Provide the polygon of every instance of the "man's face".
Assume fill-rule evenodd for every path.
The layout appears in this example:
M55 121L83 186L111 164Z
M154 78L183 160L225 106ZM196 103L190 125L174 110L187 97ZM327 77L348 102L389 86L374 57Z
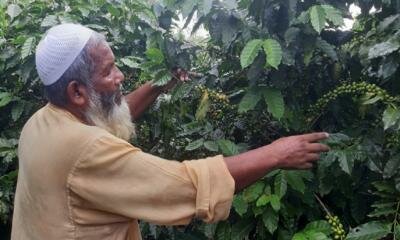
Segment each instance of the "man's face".
M122 73L115 64L115 58L113 53L111 49L106 42L100 44L95 48L91 50L90 54L94 62L94 66L92 78L94 90L102 95L106 96L111 97L110 95L114 95L116 103L120 104L121 102L122 94L120 90L121 85L124 79L124 75Z
M86 117L89 122L108 131L118 137L128 140L134 132L134 125L131 120L131 116L129 108L120 90L121 84L124 79L122 72L115 66L115 58L108 44L104 43L91 50L90 54L94 62L94 67L91 82L92 80L92 85L89 90L89 106L85 114Z

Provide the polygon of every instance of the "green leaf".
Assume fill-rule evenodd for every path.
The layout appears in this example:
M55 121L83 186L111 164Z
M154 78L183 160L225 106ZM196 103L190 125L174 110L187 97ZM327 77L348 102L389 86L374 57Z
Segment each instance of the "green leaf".
M299 16L298 15L297 19L300 23L305 24L309 22L310 22L310 13L309 13L310 11L309 10L301 12Z
M12 109L11 114L13 121L17 121L20 117L24 109L24 103L22 102L16 102L18 103L14 105Z
M57 25L59 23L57 19L57 16L53 15L49 15L47 16L43 19L41 23L41 27L51 27Z
M329 136L329 138L321 142L328 144L329 145L337 145L350 141L351 139L350 137L344 134L340 133L330 133Z
M376 182L372 182L372 185L379 191L387 193L393 194L395 193L395 189L393 185L385 181L374 181Z
M383 175L386 178L390 178L396 174L399 170L400 166L400 154L397 154L389 159L386 164L384 168Z
M234 197L232 204L236 212L241 216L247 212L248 207L248 203L243 199L242 195L238 195Z
M241 53L240 60L240 61L242 68L245 68L249 66L254 60L258 54L259 50L260 50L263 43L264 42L260 39L253 39L246 44Z
M337 9L330 5L323 4L325 5L321 5L326 15L326 18L336 26L340 26L344 25L344 21L341 13L340 10Z
M107 9L110 14L115 17L119 17L121 15L120 10L112 5L108 5Z
M263 182L259 181L246 188L243 192L243 196L246 202L253 202L258 199L263 192L264 190L265 185Z
M307 224L304 230L306 231L311 230L318 232L321 232L327 235L331 234L332 232L331 226L327 221L323 220L317 220L319 221L314 221Z
M285 171L286 179L288 183L293 189L302 193L304 193L305 189L305 185L302 176L296 171L288 170L290 171Z
M152 85L157 86L163 86L169 82L171 80L172 76L168 70L166 69L161 69L157 71L154 77L154 79Z
M336 153L337 159L338 157L339 164L343 171L350 175L352 171L354 163L354 159L346 151L338 150Z
M397 224L394 230L394 233L397 235L395 236L400 236L400 225L398 224Z
M384 130L386 130L393 126L397 124L400 119L400 111L392 106L388 106L384 112L383 115L382 120L384 124Z
M7 10L7 14L10 16L11 20L12 20L19 15L22 11L22 9L18 6L20 5L14 4L10 4L9 6L8 4Z
M268 207L264 212L262 216L263 221L264 225L268 230L272 235L276 230L278 226L279 216L277 213L270 208Z
M362 104L365 105L373 104L377 102L382 99L382 96L378 95L374 96L375 97L370 96L367 94L364 96L363 96L361 100L362 100Z
M368 214L368 217L374 218L375 217L387 217L396 213L396 206L397 202L391 202L393 203L375 204L371 205L375 208L372 212ZM379 207L376 205L380 205Z
M256 204L257 207L261 207L267 205L270 201L270 196L265 194L262 195L257 199Z
M336 52L334 46L330 44L324 40L320 38L318 38L316 42L317 47L321 49L325 54L333 60L336 61L338 61L338 57Z
M323 9L320 5L316 5L312 7L311 6L310 14L310 18L312 27L319 33L320 33L325 26L326 21L325 19L326 15L324 10Z
M234 143L229 140L227 140L221 139L223 140L218 140L218 145L220 149L225 156L229 156L236 155L239 153L238 148Z
M216 152L218 151L218 144L214 141L206 141L204 142L204 146L207 150L211 151Z
M284 37L285 39L286 45L289 45L297 40L300 32L301 30L299 28L295 27L289 27L285 33Z
M230 226L229 222L225 221L226 222L222 222L218 223L216 231L216 240L231 240L231 224Z
M185 150L190 151L200 148L202 145L203 147L204 139L202 138L199 139L189 143L186 147Z
M306 234L308 239L311 240L331 240L331 238L328 238L325 234L321 232L317 232L313 230L308 230L310 231L305 231L305 235Z
M239 104L238 111L239 113L243 113L248 111L254 109L257 104L261 99L261 92L254 88L250 88L245 95L244 95Z
M191 82L183 84L178 84L171 92L171 100L174 102L179 100L187 96L192 90L196 84L196 82L195 81L191 81Z
M154 62L159 64L163 63L164 59L164 56L160 49L154 48L148 48L146 52L146 57L150 60Z
M347 235L346 240L376 240L380 239L384 237L390 233L390 229L388 229L385 225L385 224L378 222L369 222L367 223L362 225L355 228L351 230L351 232Z
M183 1L181 7L182 17L185 19L189 18L188 17L188 16L193 15L194 10L197 4L197 1ZM185 25L187 25L186 23Z
M278 176L277 174L274 180L274 193L281 198L286 194L287 188L287 182L285 176L282 172L279 172Z
M265 88L263 91L263 95L266 102L268 108L268 112L270 112L275 118L279 119L283 116L285 107L284 102L284 100L281 91L277 89L269 88Z
M232 227L231 238L233 240L241 240L245 239L250 232L253 228L254 222L249 219L242 219L238 221L240 222L235 223Z
M228 9L232 10L237 8L238 7L237 0L223 0L225 1L221 1L221 4Z
M279 211L281 206L280 201L280 200L279 196L278 196L274 194L270 195L270 203L273 209L277 212Z
M21 59L24 59L32 53L35 46L34 41L35 43L35 38L33 37L29 37L24 43L21 49Z
M368 52L368 59L373 59L379 57L385 56L390 54L395 51L399 49L400 45L398 42L392 42L389 41L385 42L379 43L370 48Z
M214 0L202 0L201 4L202 8L201 8L203 15L207 15L210 11L212 7L213 1Z
M13 97L11 93L5 92L0 92L0 107L6 106L9 103L13 100Z
M399 14L395 14L397 15L391 15L388 17L387 17L380 22L377 28L378 31L381 32L385 31L387 28L392 26L392 24L398 21L400 16Z
M123 57L125 58L121 58L120 61L125 65L131 68L140 68L140 64L137 62L136 62L130 58L128 57Z
M296 233L293 237L292 240L309 240L306 234L301 232L300 233Z
M209 109L210 105L208 93L206 90L203 94L196 112L195 117L197 120L201 120L205 119L207 113Z
M266 62L270 65L276 69L277 69L282 59L282 50L280 45L279 42L273 39L268 39L263 42L263 47L266 54Z

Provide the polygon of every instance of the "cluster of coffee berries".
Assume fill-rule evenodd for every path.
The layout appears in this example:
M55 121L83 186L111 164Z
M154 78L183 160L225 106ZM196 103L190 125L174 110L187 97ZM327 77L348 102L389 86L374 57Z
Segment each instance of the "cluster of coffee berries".
M332 232L333 230L333 235L334 239L338 239L340 240L345 239L345 232L343 228L343 226L340 222L339 218L337 216L327 215L326 214L326 218L331 226Z
M208 114L213 119L219 119L223 117L225 111L226 111L233 108L234 107L229 104L229 100L228 96L223 93L219 89L219 91L212 90L204 86L200 85L195 87L195 89L199 91L202 95L206 93L207 94L211 104L210 107Z
M353 82L351 83L346 83L327 93L320 98L315 105L312 105L309 110L310 115L313 116L319 115L328 104L337 98L342 95L349 94L357 96L366 95L372 98L378 96L382 102L386 103L398 101L398 99L390 95L383 89L374 84L369 83L365 82Z
M229 100L227 96L224 94L223 94L221 90L217 91L209 89L202 85L199 85L194 88L197 90L203 94L203 93L207 92L209 97L212 102L217 102L222 103L229 104Z

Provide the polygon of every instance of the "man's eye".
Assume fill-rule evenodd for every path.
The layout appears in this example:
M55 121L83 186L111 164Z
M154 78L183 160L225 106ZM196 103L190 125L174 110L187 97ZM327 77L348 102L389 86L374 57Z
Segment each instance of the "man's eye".
M111 68L107 68L109 69L103 72L103 76L105 77L109 75L110 75L111 71Z

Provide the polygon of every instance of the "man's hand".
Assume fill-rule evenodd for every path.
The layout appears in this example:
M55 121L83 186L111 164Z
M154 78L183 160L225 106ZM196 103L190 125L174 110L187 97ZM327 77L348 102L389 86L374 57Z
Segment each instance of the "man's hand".
M326 139L329 135L326 133L311 133L307 134L287 137L281 138L266 146L265 147L269 149L266 151L273 155L277 162L277 167L287 169L304 169L311 168L316 160L319 160L320 153L329 151L329 147L323 144L316 142Z
M311 168L314 162L319 159L319 154L329 150L328 146L316 142L325 139L329 136L327 133L313 133L308 134L286 137L279 139L268 145L242 153L241 154L224 158L227 167L235 181L236 188L236 192L249 185L265 175L269 171L280 168L289 169L304 169Z
M177 68L172 71L172 78L167 84L163 86L163 91L168 91L174 87L178 82L185 82L189 80L189 76L188 72L180 68Z

